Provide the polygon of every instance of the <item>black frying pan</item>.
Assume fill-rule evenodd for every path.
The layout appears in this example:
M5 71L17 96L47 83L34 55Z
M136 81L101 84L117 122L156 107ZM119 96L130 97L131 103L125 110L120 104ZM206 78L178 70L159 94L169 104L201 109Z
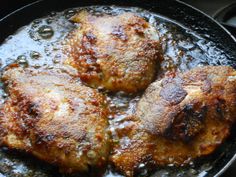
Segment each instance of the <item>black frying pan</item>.
M209 39L214 42L227 53L227 51L231 53L232 58L230 62L233 67L236 68L236 41L232 35L225 29L219 24L211 18L194 8L180 1L166 0L127 0L123 1L113 0L91 0L87 1L71 0L61 1L63 0L40 0L21 8L0 20L0 43L8 36L15 32L19 28L35 19L46 15L52 11L61 11L68 8L83 6L96 5L108 5L131 6L140 7L156 13L169 18L181 24L194 31L198 34ZM225 144L220 151L225 153L221 153L220 160L213 162L216 158L211 158L214 165L212 169L208 172L208 176L219 176L235 161L236 157L236 132L233 130L232 134L227 140Z

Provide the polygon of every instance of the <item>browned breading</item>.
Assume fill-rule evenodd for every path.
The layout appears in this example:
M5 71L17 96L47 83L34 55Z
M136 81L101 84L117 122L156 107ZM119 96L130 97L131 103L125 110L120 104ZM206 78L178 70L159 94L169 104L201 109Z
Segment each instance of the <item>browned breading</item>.
M180 139L184 141L187 141L200 132L206 119L219 119L231 122L233 122L235 117L233 113L236 111L236 94L235 90L236 86L236 72L232 67L222 66L215 67L210 66L206 67L199 67L180 75L165 78L150 85L143 97L138 104L137 115L142 121L146 130L153 134L166 136L173 139Z
M68 36L66 44L68 44L65 50L67 54L68 58L65 63L77 68L80 76L81 80L93 87L102 86L109 90L114 91L136 92L145 89L154 79L156 72L158 63L161 59L161 50L158 38L158 34L154 27L153 27L142 18L130 13L125 13L120 15L114 16L105 15L100 17L93 16L86 11L82 11L72 18L74 22L79 23L79 27Z
M209 66L205 67L199 67L185 73L167 77L150 85L139 102L137 107L137 111L135 116L138 121L134 121L130 130L123 135L119 144L115 146L111 159L117 169L121 171L128 176L133 176L138 170L139 165L142 163L149 165L163 165L174 164L178 166L187 164L194 159L212 153L225 139L229 135L231 126L235 122L236 108L236 72L233 68L225 66Z
M86 171L91 167L101 168L106 162L109 152L109 135L106 129L108 126L107 114L108 114L104 97L95 90L81 85L75 81L68 75L56 70L41 70L16 68L12 68L4 72L3 79L6 85L9 96L1 110L1 119L0 123L1 127L1 144L11 148L26 151L45 161L59 166L61 171L68 172L82 172Z

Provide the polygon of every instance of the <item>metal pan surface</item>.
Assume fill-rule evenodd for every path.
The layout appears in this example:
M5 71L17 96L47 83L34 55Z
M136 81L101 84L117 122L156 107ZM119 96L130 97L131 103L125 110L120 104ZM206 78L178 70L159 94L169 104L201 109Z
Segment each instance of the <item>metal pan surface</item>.
M130 7L136 7L141 8L159 16L164 19L166 19L172 23L177 25L181 28L186 30L194 36L195 35L213 43L218 48L227 56L221 60L219 57L216 63L212 62L211 64L220 65L230 65L236 68L236 39L223 27L221 25L205 14L190 6L180 1L164 0L145 0L141 1L137 0L128 0L124 1L112 0L96 0L84 1L70 0L66 1L48 0L40 0L19 9L0 20L0 42L3 42L8 36L13 34L20 28L25 25L27 25L34 20L46 16L54 11L59 12L68 9L80 7L95 6L117 6L129 8ZM31 176L59 176L58 172L53 172L54 168L48 167L43 162L39 162L32 157L28 157L24 154L18 158L19 154L3 148L0 153L0 164L4 161L9 161L9 166L13 165L13 169L5 168L0 168L0 173L7 176L12 176L11 170L19 170L19 174L19 176L24 176L25 173L21 173L22 169L19 169L19 165L23 160L25 165L22 165L23 172L26 165L32 171ZM207 162L211 165L207 171L203 170L203 173L199 173L199 176L219 176L236 160L236 133L233 129L231 135L226 141L211 157L207 158ZM214 54L209 58L213 57L218 54ZM38 169L39 173L36 172Z

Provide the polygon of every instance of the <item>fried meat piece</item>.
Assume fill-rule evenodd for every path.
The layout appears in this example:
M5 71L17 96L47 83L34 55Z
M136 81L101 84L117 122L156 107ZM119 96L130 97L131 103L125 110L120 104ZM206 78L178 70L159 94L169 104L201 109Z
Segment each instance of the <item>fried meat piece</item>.
M145 89L154 79L157 71L157 66L161 59L161 49L157 30L142 18L132 13L125 13L115 16L105 15L97 17L92 15L85 11L82 11L73 17L72 21L77 22L80 26L67 37L65 51L68 58L64 63L71 66L75 67L78 71L80 79L92 87L103 87L111 91L122 91L132 93Z
M193 69L185 73L176 75L171 75L166 77L160 81L157 81L150 85L141 99L138 104L135 116L136 121L130 126L129 131L124 133L121 137L120 143L115 146L111 159L116 168L128 176L135 176L138 172L141 163L148 166L152 166L173 164L177 166L185 165L196 158L207 155L213 152L225 139L229 135L231 126L235 122L236 108L236 72L233 68L226 66L207 66Z
M107 113L108 115L105 98L95 90L81 85L68 75L58 70L38 70L27 68L10 68L3 73L3 81L5 82L9 97L5 102L1 109L0 122L0 138L1 144L13 149L25 151L45 161L58 166L62 172L70 173L75 172L86 172L91 168L102 168L106 163L110 149L110 145L109 134L106 130L108 126Z

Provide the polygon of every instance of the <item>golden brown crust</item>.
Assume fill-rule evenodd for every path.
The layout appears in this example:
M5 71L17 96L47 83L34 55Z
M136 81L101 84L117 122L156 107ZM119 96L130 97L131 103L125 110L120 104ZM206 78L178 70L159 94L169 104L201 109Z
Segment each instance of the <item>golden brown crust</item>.
M81 172L86 171L91 167L101 168L105 165L109 152L109 136L106 130L108 126L107 114L108 114L104 97L93 89L83 86L75 82L69 75L65 74L58 70L40 70L16 68L12 68L4 72L3 78L10 96L1 110L1 140L2 144L12 148L26 151L31 153L43 160L59 166L61 171L68 172Z
M167 77L160 81L155 82L149 87L138 105L135 119L132 124L129 122L130 129L126 127L126 132L121 134L120 141L114 148L111 157L112 162L117 169L127 176L131 177L139 173L139 167L144 165L149 166L174 164L175 166L185 165L196 158L210 154L221 144L229 134L231 126L235 120L236 108L236 71L230 67L222 66L209 66L207 67L197 68L185 73L172 77ZM188 94L184 96L177 96L178 98L173 101L168 98L164 98L160 96L160 92L168 84L175 84L183 89L177 89L177 95L184 93L183 88Z
M111 154L110 159L113 164L117 170L128 177L132 177L140 174L140 170L145 169L154 169L158 166L164 166L171 165L180 166L189 164L193 160L198 157L204 156L209 154L213 152L224 140L229 134L230 126L227 122L217 121L210 121L206 123L203 131L199 134L196 137L193 141L187 142L188 143L169 139L159 136L152 135L144 130L143 129L138 122L134 122L135 126L132 126L132 130L121 137L119 144L115 145Z
M233 68L225 66L220 66L216 67L212 66L202 67L192 69L191 71L175 76L167 77L160 81L154 83L149 87L138 105L137 112L137 116L142 120L146 130L156 135L168 136L174 139L179 139L188 141L191 137L195 136L203 127L202 125L206 118L219 119L233 122L235 117L232 113L236 111L235 104L236 106L236 95L235 91L236 83L236 73Z
M68 36L67 42L68 46L65 50L69 58L64 62L78 69L81 80L93 87L102 86L109 90L114 91L136 92L145 89L155 77L158 61L160 58L160 45L158 41L158 35L155 29L142 18L130 13L125 13L120 15L114 16L105 15L101 17L97 17L90 15L87 11L83 11L71 18L74 22L79 23L79 27Z

